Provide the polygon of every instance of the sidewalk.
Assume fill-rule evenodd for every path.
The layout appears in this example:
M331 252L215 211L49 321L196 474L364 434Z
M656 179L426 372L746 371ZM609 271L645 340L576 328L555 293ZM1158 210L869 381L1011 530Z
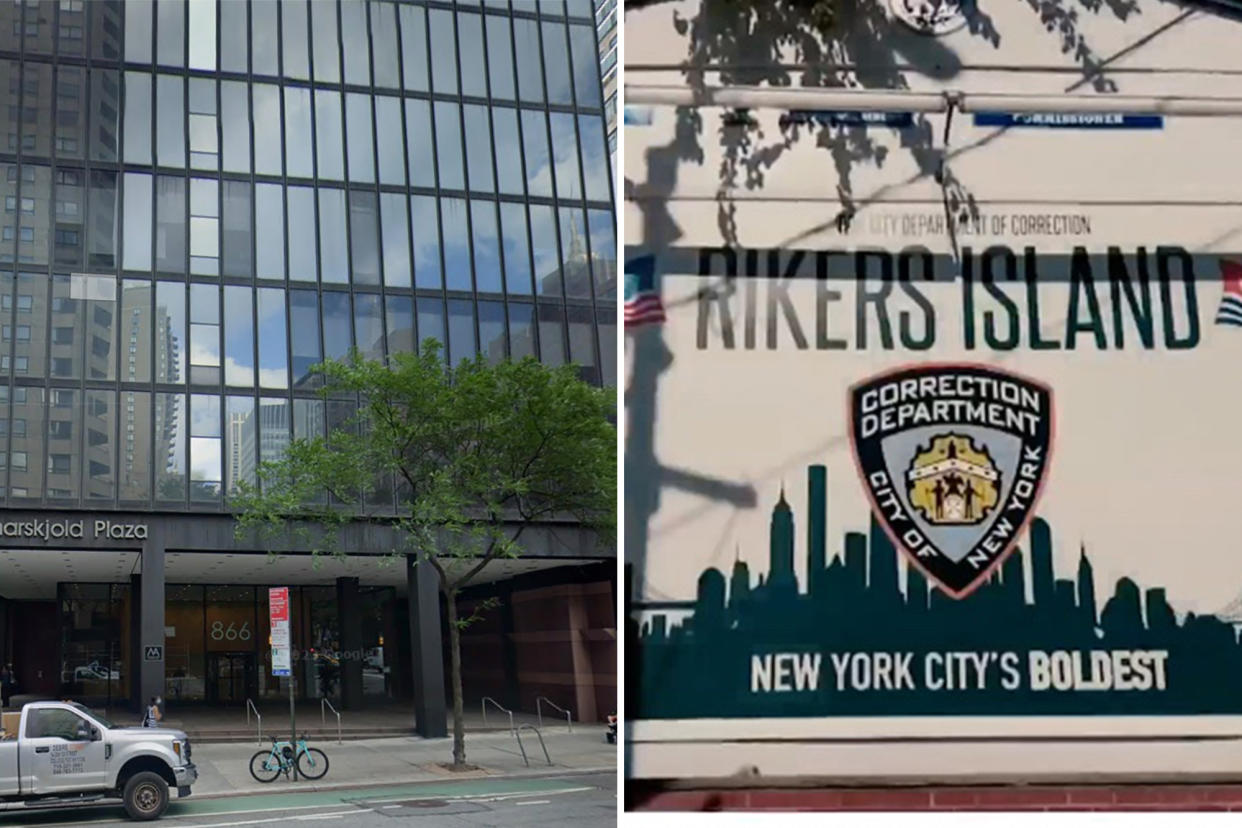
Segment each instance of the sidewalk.
M542 734L553 765L549 766L533 730L521 730L521 738L531 765L525 765L516 740L510 732L466 733L466 761L480 767L479 771L452 773L436 764L452 762L452 738L430 739L404 737L350 740L338 745L335 740L311 739L310 746L323 750L329 758L329 771L321 780L287 780L283 775L270 784L259 783L249 774L250 757L261 748L254 739L244 742L193 744L193 760L199 770L199 779L193 788L193 798L244 794L330 790L334 788L418 782L433 782L571 772L614 771L617 764L617 747L605 741L606 726L576 725L571 734L563 727L545 727Z

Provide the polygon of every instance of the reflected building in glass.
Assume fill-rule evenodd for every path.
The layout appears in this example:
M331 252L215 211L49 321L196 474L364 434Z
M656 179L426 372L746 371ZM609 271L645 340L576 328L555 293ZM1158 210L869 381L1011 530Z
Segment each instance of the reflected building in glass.
M297 437L319 436L356 409L356 401L319 399L312 365L356 347L371 358L414 349L428 336L442 341L450 360L533 356L552 366L573 361L588 382L615 387L616 252L613 185L596 9L591 0L461 2L350 0L36 0L0 5L0 186L5 204L0 223L0 503L34 518L83 519L111 512L164 527L166 538L227 518L232 492ZM57 581L15 579L22 553L44 539L11 539L0 535L0 659L39 660L19 647L14 613L38 614L27 602L55 599L66 618L69 583L91 581L101 558L78 563L78 549L63 549L67 576ZM279 684L260 669L267 642L235 648L253 661L212 662L210 647L169 622L166 679L180 650L180 699L223 701L226 673L260 697ZM135 642L154 622L137 611L136 565L96 597ZM153 682L129 650L111 658L106 698L130 698ZM559 695L522 686L519 656L506 656L506 693L515 705L536 694L580 702L597 691L569 682ZM412 694L409 632L379 660L390 671L404 658L406 678L381 681L388 698ZM74 666L30 669L61 680L44 691L97 695L73 684ZM394 611L410 613L404 574L388 587ZM211 586L176 599L199 603L210 631ZM82 625L46 652L82 651ZM262 577L239 582L224 563L213 570L219 582L267 584ZM227 596L233 616L264 597ZM356 704L358 682L346 675L337 691ZM347 608L331 616L345 638L353 613ZM167 540L169 596L179 570ZM229 556L248 552L225 531ZM500 693L482 677L469 691Z

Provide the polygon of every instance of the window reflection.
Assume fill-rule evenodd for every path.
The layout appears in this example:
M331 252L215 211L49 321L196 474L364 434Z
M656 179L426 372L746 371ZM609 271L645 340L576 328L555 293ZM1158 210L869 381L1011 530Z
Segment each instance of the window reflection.
M430 110L429 102L418 99L406 99L405 104L409 177L411 186L435 187L436 177Z
M117 172L93 170L90 174L90 203L91 219L87 226L88 234L88 264L94 268L114 268L117 263L117 252L116 245L118 234L117 221L120 204L117 186Z
M259 425L260 463L274 462L283 458L290 442L291 419L290 414L290 404L288 400L273 398L261 398L259 408Z
M428 196L410 196L410 221L414 250L415 286L419 288L441 289L441 272L439 226L436 199Z
M372 192L351 191L349 195L350 225L350 254L353 284L378 285L380 281L380 271L377 206L376 195Z
M378 148L379 168L379 179L381 183L403 185L405 181L405 165L402 149L403 139L400 98L387 96L376 96L374 100L376 121L376 140Z
M182 283L158 282L156 290L156 297L154 342L155 380L162 383L182 383L186 381L185 364L187 347L186 330L185 287Z
M45 274L19 273L16 279L17 295L15 311L18 334L11 345L15 356L13 366L15 374L41 377L47 374L46 356L48 345L48 329L46 323L48 307L48 280ZM6 295L10 295L12 281L5 278ZM21 334L22 328L27 332L25 338Z
M288 253L289 281L317 281L317 259L315 245L308 242L316 224L314 198L314 189L309 187L292 187L287 188L288 229L286 236L288 243Z
M115 392L90 390L84 393L83 423L85 442L82 457L82 475L85 482L84 493L87 500L111 500L115 494L115 439L116 415Z
M189 31L194 34L189 39L189 68L216 71L216 24L217 2L213 0L190 0L188 9L189 15Z
M381 226L384 284L388 286L411 287L411 277L408 232L408 210L406 197L400 194L382 193L380 197Z
M433 91L441 93L456 94L458 90L457 75L457 55L454 47L456 40L453 24L453 13L443 10L433 9L428 11L431 52L432 86Z
M45 494L48 499L64 500L77 499L79 491L80 472L74 460L78 455L82 429L81 393L64 389L50 389L49 394L48 416L47 471ZM18 465L19 459L15 456L9 460L14 465ZM31 457L34 462L38 461L38 457Z
M338 44L336 4L331 2L315 2L310 4L312 24L314 76L316 81L335 83L340 81L340 56Z
M225 276L247 277L252 275L251 212L250 183L245 181L227 181L223 182L222 259L222 271Z
M561 23L543 22L542 27L543 60L547 87L547 98L550 103L572 105L573 99L570 76L570 65L566 39L565 26Z
M260 387L282 389L288 387L287 369L286 316L283 290L276 288L258 288L258 376Z
M318 191L319 199L319 230L321 278L324 283L346 283L348 279L348 250L346 244L346 199L344 190L323 188Z
M156 181L156 215L155 264L157 271L184 273L186 268L186 205L185 180L180 176L157 176Z
M582 107L600 107L599 56L596 45L596 39L589 25L571 24L569 28L569 37L572 55L574 82L578 105Z
M380 296L376 294L359 294L354 295L355 334L358 348L364 358L380 360L384 355L384 338Z
M514 100L515 95L510 24L509 18L495 15L485 15L486 24L487 60L492 99Z
M413 309L413 297L397 295L389 295L384 298L386 314L387 338L387 350L388 354L403 353L413 353L415 348Z
M125 60L129 62L150 63L152 59L152 52L154 13L152 0L131 0L126 4L124 41L125 47Z
M352 344L351 319L349 293L326 291L322 294L324 354L325 359L342 359L347 355Z
M86 96L87 76L83 68L61 64L57 70L54 125L56 151L59 159L82 159L86 150L87 118ZM27 73L31 73L31 67L27 66Z
M157 62L162 65L181 67L185 65L185 4L179 0L157 0L157 11L158 17L156 34L157 52Z
M256 275L262 279L284 279L284 200L281 185L260 183L255 185L256 263Z
M545 205L529 205L535 287L540 295L561 295L561 277L556 232L556 221L553 208Z
M510 294L520 294L529 295L532 291L530 248L527 233L526 207L522 204L500 203L500 225L504 259L506 291Z
M318 163L318 174L321 179L344 180L344 143L342 130L341 97L337 92L319 89L315 91L316 154Z
M551 158L548 147L547 123L543 113L535 110L522 110L521 115L522 138L524 147L526 184L529 195L552 198Z
M564 113L553 112L549 115L556 172L556 190L557 198L566 199L578 199L583 196L579 178L578 153L574 124L574 116Z
M491 113L496 152L496 165L498 180L498 188L501 193L520 195L524 194L520 144L518 132L518 115L516 110L505 107L493 107Z
M84 228L85 200L84 173L77 170L57 169L54 199L55 207L55 234L53 242L53 262L59 265L82 266L85 246Z
M150 74L135 72L126 72L124 76L124 129L123 158L126 163L137 164L151 164L151 121L152 79Z
M510 359L519 360L527 356L537 357L535 343L534 320L534 307L530 304L510 302L508 306L510 341Z
M215 501L220 497L222 474L222 456L221 399L215 395L196 394L190 396L190 500L195 501Z
M223 144L222 166L225 171L236 172L248 172L250 168L250 108L246 83L234 81L222 81L220 85Z
M189 137L190 163L193 168L215 171L218 167L219 156L215 81L195 78L189 81Z
M479 327L479 339L481 352L485 355L490 363L495 364L504 360L506 356L507 340L505 329L505 311L504 304L500 302L486 302L482 301L478 303Z
M539 37L538 24L532 20L521 18L514 18L513 25L519 97L521 101L535 103L543 101L543 84L540 57L542 50Z
M470 190L488 192L494 192L492 168L493 163L490 128L487 107L479 105L465 105L463 112L464 116Z
M152 200L152 177L146 174L126 173L124 177L124 268L130 270L151 270Z
M151 494L149 478L152 467L162 460L171 447L153 427L151 404L151 394L147 392L122 391L120 395L120 439L118 447L118 476L119 494L121 501L149 501Z
M593 326L593 311L588 307L568 306L566 310L567 317L570 361L579 366L579 375L583 381L596 385L601 384L595 356L595 348Z
M587 199L602 202L609 202L612 198L609 177L609 158L606 152L604 140L603 121L599 116L584 116L578 116L579 138L582 151L582 163L585 180L585 194Z
M481 15L470 13L459 12L456 17L459 54L461 69L461 90L463 95L486 97L487 91Z
M117 71L98 67L89 71L90 91L90 128L86 138L91 160L113 162L118 159L121 114L120 97L121 74Z
M562 306L558 304L547 304L542 302L537 306L541 360L545 364L556 367L563 364L567 361L565 357L564 332L564 315Z
M372 139L372 113L370 96L357 93L350 93L345 95L346 101L346 114L348 165L348 173L350 181L370 183L375 181L374 158Z
M309 178L314 175L312 152L311 104L309 90L286 86L284 90L285 140L285 156L286 172L288 176Z
M470 291L472 287L470 251L470 241L468 231L466 204L465 199L444 198L440 200L444 266L447 289L452 290Z
M219 275L219 181L212 179L196 179L191 179L190 196L190 270L191 274Z
M278 75L278 58L279 36L277 25L278 8L275 2L256 2L250 4L252 36L252 52L253 70L254 74ZM256 116L256 124L260 123Z
M450 300L447 302L448 314L449 356L453 364L472 357L476 354L474 315L473 304L465 300Z
M476 289L480 292L502 293L502 278L498 232L496 220L496 206L493 202L480 200L471 200L471 227L473 242Z
M238 2L223 2L218 4L219 16L220 70L231 72L246 72L248 59L247 24L247 4Z
M395 8L391 2L376 2L372 1L369 6L371 34L374 51L375 86L382 88L399 88L400 84L398 61Z
M565 295L574 298L591 298L591 276L587 249L585 219L583 212L580 208L562 207L558 211L560 222L560 235L562 242L562 273Z
M307 49L308 38L307 27L307 6L305 0L282 0L280 11L282 31L282 68L284 76L299 79L310 79Z
M45 465L42 459L45 455L46 446L44 425L48 410L45 400L45 391L40 388L15 387L11 389L12 401L12 415L14 422L21 420L28 424L23 434L13 433L10 438L10 448L8 457L9 491L11 500L36 499L42 497ZM10 394L10 389L4 388L5 395Z
M236 386L255 386L253 301L252 288L232 285L226 285L224 289L224 384Z
M189 380L191 384L217 384L220 380L220 329L219 290L216 286L201 284L190 284L190 336L189 359L190 371Z
M314 290L293 290L289 292L290 314L290 331L292 347L292 364L293 387L314 387L320 384L321 377L311 373L311 368L322 361L320 341L320 324L318 296Z
M175 501L184 500L186 496L187 466L187 408L184 394L156 393L154 397L153 424L153 440L160 451L154 452L156 483L156 501Z
M347 2L340 5L341 31L344 62L344 79L347 84L369 85L371 81L366 5L361 2Z
M280 129L281 113L280 87L268 84L253 84L252 89L254 137L255 173L280 176L282 174L281 157L281 133ZM256 4L256 8L265 4Z
M588 210L588 223L591 248L591 266L595 284L595 295L599 301L617 302L617 285L616 276L616 249L614 219L611 212L603 210Z
M429 91L428 75L425 10L421 7L401 4L398 9L401 31L403 85L406 90L415 91Z
M444 306L442 300L419 297L416 302L417 318L418 348L421 353L423 340L431 338L445 344ZM440 353L445 356L443 348Z
M254 486L256 479L256 467L258 435L254 401L251 397L229 396L227 402L225 437L226 441L225 470L224 484L228 493L237 493L241 481Z
M602 370L601 381L603 386L615 388L617 383L616 366L616 315L601 309L596 312L596 318L599 334L600 356L600 363Z
M438 101L434 103L435 111L436 148L438 164L440 188L448 189L464 189L464 177L462 159L461 137L458 104Z

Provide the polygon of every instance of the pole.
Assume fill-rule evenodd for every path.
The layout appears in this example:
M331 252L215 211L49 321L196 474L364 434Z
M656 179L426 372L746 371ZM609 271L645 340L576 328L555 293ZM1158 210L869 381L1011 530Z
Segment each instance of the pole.
M298 773L296 765L297 757L296 717L295 712L295 695L294 688L296 671L290 669L289 684L289 700L291 723L291 743L293 754L293 760L292 777L295 782L298 778Z

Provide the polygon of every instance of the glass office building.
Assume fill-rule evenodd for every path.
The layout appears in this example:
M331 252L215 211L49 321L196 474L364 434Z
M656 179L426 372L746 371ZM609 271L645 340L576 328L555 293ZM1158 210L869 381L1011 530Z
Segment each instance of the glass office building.
M159 574L169 620L199 601L203 622L154 624L153 599L136 596L141 580L154 581L149 541L109 537L73 549L71 537L0 533L0 657L23 660L20 618L38 600L56 603L58 664L25 682L54 694L84 665L112 699L150 691L155 669L135 657L156 626L164 626L163 690L174 671L199 674L205 701L220 671L260 674L266 641L233 649L253 653L255 664L211 667L213 596L223 615L260 618L262 577L245 596L206 581L202 526L229 524L230 493L294 437L317 435L349 416L357 401L319 398L311 365L356 347L371 358L413 349L427 336L444 342L449 359L535 356L547 364L576 363L588 382L615 386L616 250L612 186L592 1L382 2L375 0L21 0L0 4L0 189L5 197L0 232L0 495L12 521L94 520L110 511L161 536ZM122 640L118 655L83 642L92 612ZM305 636L338 634L353 609L340 607ZM111 583L95 584L102 557L121 556ZM251 553L217 528L214 552ZM372 604L406 601L404 576ZM67 567L53 583L44 556L55 548ZM287 577L307 590L326 588L322 576ZM239 573L222 564L214 577L235 587Z

